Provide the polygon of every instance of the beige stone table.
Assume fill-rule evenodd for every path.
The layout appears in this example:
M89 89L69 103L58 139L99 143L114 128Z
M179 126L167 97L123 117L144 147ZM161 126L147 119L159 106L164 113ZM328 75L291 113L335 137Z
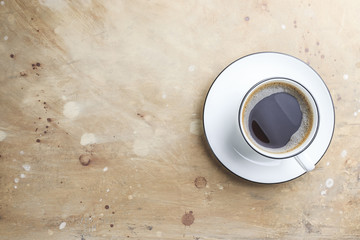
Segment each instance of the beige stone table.
M131 1L0 0L0 239L244 239L360 239L360 148L360 54L359 1L268 1L264 0L244 1ZM291 54L308 63L323 77L333 97L336 110L336 126L333 140L327 152L314 171L290 182L274 185L254 184L233 175L218 162L207 148L201 125L202 109L207 90L221 70L239 57L258 51L276 51Z

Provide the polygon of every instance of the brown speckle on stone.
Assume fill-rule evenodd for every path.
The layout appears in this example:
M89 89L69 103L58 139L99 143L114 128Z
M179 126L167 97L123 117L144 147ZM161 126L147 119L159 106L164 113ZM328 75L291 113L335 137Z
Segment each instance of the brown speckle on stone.
M202 188L206 187L207 183L207 181L205 177L200 176L198 177L194 180L194 183L197 188Z
M190 212L184 214L181 219L183 225L188 226L192 225L193 224L195 219L192 211L188 211Z
M80 154L79 160L82 165L85 166L89 165L91 160L91 156L87 154L82 154L81 156Z

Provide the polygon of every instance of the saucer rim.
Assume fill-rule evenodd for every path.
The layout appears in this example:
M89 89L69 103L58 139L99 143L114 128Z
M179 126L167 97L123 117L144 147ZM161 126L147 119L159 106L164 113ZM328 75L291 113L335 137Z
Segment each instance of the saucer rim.
M294 180L302 176L308 172L305 172L293 178L284 181L272 182L264 182L251 180L237 174L223 163L216 154L211 146L206 132L205 125L205 108L208 96L215 83L218 79L221 74L233 64L238 61L244 58L254 55L267 53L272 54L278 54L293 58L305 64L319 77L323 84L330 97L330 101L332 106L333 118L333 125L332 129L331 136L325 150L321 156L318 160L314 165L316 166L326 153L328 150L333 139L335 129L335 125L336 119L334 102L329 89L322 77L318 73L317 71L304 61L294 56L285 53L273 51L262 51L248 54L241 57L235 60L226 66L216 77L213 81L208 90L204 102L202 112L202 124L204 133L208 147L210 148L212 153L220 164L226 168L230 172L234 175L240 178L252 183L269 185L270 184L277 184L289 182ZM290 158L285 158L279 161L283 161Z

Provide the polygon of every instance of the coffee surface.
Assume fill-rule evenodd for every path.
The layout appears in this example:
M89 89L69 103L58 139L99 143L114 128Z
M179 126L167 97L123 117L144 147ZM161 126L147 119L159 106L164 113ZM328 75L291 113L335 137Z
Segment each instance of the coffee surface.
M302 144L309 135L312 128L313 120L313 114L311 106L303 93L297 87L282 81L273 81L263 84L251 93L244 104L242 122L244 126L245 133L253 143L263 150L275 153L281 153L290 151Z
M249 121L250 131L253 138L260 145L271 148L280 148L285 146L289 142L292 135L299 129L302 119L302 114L299 103L294 96L284 92L276 93L264 98L254 106L249 115Z

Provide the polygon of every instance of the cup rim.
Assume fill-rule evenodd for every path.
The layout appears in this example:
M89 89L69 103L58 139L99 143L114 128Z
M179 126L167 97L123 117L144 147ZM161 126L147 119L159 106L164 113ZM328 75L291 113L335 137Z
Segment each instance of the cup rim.
M316 103L315 99L309 90L297 81L289 78L283 77L271 77L258 82L249 89L243 98L240 105L238 115L238 122L241 133L246 143L256 152L265 157L277 160L285 159L294 157L300 154L308 148L317 136L319 126L320 118L318 107L317 103ZM315 106L314 111L316 115L316 127L310 140L306 145L301 148L301 145L292 150L288 152L292 154L280 153L275 153L263 151L258 147L254 144L253 144L244 131L245 131L242 121L243 112L242 109L244 104L248 98L249 95L258 87L266 82L271 81L275 81L277 80L285 82L289 82L294 85L298 85L306 91L306 92L311 98Z

